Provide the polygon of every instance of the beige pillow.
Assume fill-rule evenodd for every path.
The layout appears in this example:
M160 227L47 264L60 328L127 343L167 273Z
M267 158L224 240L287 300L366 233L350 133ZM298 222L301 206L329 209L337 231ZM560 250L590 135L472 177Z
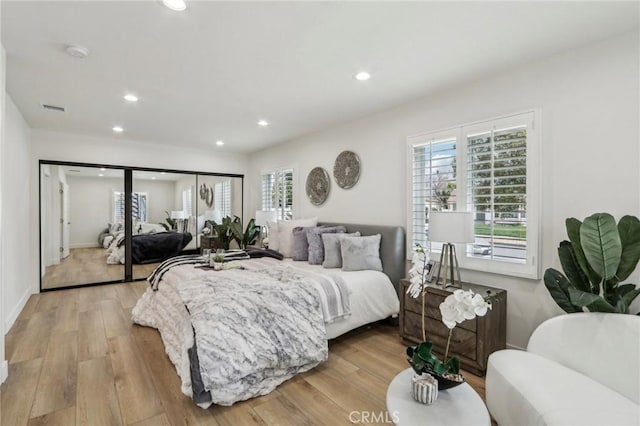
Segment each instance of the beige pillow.
M313 227L317 225L318 219L317 217L306 219L300 219L289 221L282 221L278 222L279 233L279 239L278 243L279 249L277 249L284 257L291 258L293 255L294 243L293 232L293 228L298 227ZM269 244L271 249L271 237Z

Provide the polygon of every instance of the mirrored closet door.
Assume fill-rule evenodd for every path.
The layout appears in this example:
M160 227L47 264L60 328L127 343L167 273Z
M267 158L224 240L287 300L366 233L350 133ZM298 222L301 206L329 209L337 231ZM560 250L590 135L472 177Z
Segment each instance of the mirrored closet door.
M145 279L164 259L185 253L195 253L198 249L198 230L196 226L196 190L197 178L195 174L152 171L133 171L132 202L132 271L134 280Z
M124 239L124 225L121 199L124 193L124 171L116 169L48 164L40 164L41 192L40 215L41 235L41 289L52 289L97 282L111 282L124 280L125 275L124 262L124 253L117 250L118 242Z
M200 253L204 237L211 238L204 229L208 220L220 221L226 216L242 218L243 202L243 175L235 175L142 169L120 166L106 166L60 162L40 161L41 290L49 290L86 285L113 283L145 279L163 260L179 255Z

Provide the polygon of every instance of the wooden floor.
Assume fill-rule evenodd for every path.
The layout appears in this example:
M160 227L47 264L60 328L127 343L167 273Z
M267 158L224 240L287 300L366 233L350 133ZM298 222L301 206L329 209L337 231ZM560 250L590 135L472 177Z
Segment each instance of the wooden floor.
M45 274L42 279L42 289L50 289L92 283L124 280L124 265L118 264L107 264L108 253L105 248L78 248L70 249L70 255L62 260L60 264L45 267ZM152 263L154 264L133 265L133 275L134 279L143 279L147 277L159 263Z
M395 375L408 367L404 357L405 346L399 339L396 327L380 324L357 330L330 342L329 361L284 383L269 395L236 404L231 407L214 406L207 410L200 409L180 392L180 382L173 366L166 355L158 331L131 324L130 310L147 286L145 282L132 283L54 291L32 296L13 327L6 336L6 355L9 362L9 377L1 389L1 425L193 425L275 425L348 424L350 412L385 413L385 398L387 386ZM484 400L484 379L465 373L467 380Z

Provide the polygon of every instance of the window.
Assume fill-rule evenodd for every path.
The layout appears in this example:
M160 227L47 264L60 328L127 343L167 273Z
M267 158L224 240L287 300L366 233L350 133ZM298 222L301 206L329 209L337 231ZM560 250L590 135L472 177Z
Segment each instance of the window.
M221 182L214 184L214 209L218 210L222 213L222 217L231 216L231 180Z
M293 209L293 168L288 168L268 172L262 174L262 210L276 211L278 219L283 220L292 220L294 212Z
M469 211L474 213L474 243L468 245L464 256L458 255L461 267L539 279L538 205L539 169L537 132L534 126L536 113L534 111L456 127L440 132L426 133L409 137L410 169L410 213L408 219L413 248L419 244L433 252L438 252L442 242L429 242L429 211Z
M147 223L147 193L142 193L134 192L132 195L132 218L134 222L140 222ZM125 213L125 198L124 200L125 192L114 191L113 196L114 196L113 211L113 219L114 223L124 223Z
M192 201L192 192L191 188L189 188L182 191L182 209L187 218L193 216Z

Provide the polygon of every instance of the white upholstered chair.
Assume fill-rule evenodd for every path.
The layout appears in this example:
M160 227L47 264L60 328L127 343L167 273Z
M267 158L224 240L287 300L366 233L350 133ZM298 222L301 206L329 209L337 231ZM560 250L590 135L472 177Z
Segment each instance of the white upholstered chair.
M640 316L619 314L591 313L578 313L558 316L544 322L532 334L526 351L504 350L493 353L489 358L486 380L486 399L490 413L500 426L519 425L640 425Z

